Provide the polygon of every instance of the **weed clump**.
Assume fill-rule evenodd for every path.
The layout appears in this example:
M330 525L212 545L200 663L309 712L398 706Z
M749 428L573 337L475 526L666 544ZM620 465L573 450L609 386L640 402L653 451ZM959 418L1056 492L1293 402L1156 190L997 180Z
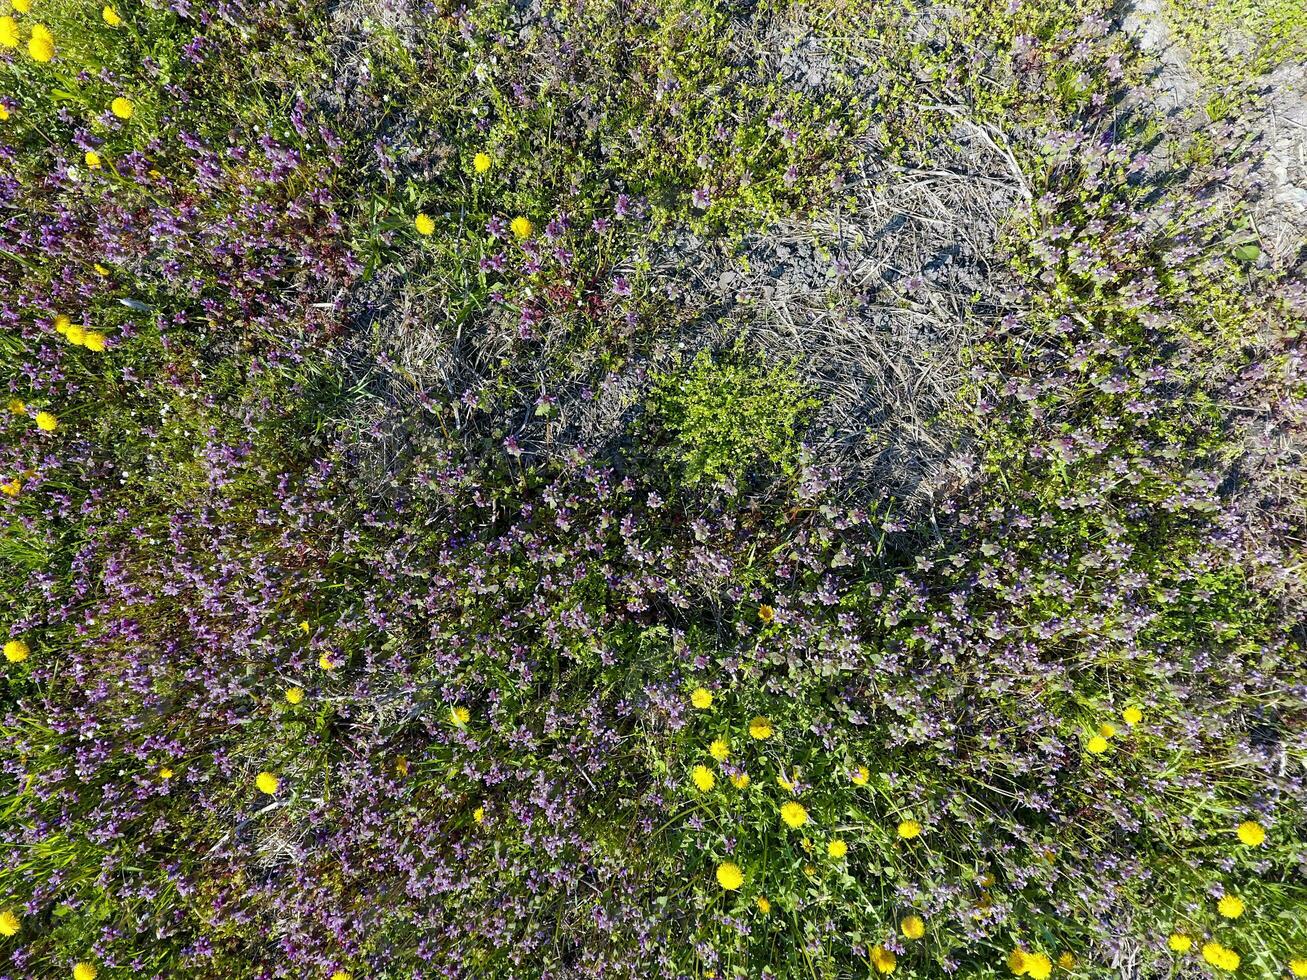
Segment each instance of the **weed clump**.
M740 344L714 357L708 350L700 351L686 368L656 375L646 407L650 420L670 438L666 448L688 486L727 480L743 485L749 482L751 475L767 469L792 478L798 471L800 454L799 435L805 417L819 406L818 400L807 394L794 373L793 364L766 364L759 354L751 354Z

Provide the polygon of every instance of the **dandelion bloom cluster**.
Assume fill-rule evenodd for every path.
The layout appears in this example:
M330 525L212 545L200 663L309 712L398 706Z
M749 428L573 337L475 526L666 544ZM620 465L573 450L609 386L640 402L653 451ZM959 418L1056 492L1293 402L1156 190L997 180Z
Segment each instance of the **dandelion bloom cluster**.
M37 24L32 27L28 45L28 53L33 60L40 63L50 62L55 57L55 47L53 35L45 25Z
M1201 949L1202 958L1210 965L1220 970L1230 972L1237 970L1241 962L1241 957L1236 951L1214 940L1204 944Z

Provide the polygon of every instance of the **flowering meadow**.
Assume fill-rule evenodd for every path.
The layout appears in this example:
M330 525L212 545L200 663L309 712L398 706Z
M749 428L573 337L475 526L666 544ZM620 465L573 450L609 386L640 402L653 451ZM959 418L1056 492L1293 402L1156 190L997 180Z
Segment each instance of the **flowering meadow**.
M1101 978L1307 978L1307 15L1299 0L970 0L0 0L0 980L393 980Z

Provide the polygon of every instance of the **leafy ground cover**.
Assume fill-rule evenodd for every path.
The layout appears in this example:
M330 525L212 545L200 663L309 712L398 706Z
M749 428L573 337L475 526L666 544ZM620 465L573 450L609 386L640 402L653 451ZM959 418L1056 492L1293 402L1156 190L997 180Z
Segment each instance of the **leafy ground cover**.
M6 387L0 430L0 978L638 978L1307 977L1307 671L1304 566L1306 375L1300 166L1273 125L1302 78L1301 10L1285 3L1119 8L1108 3L623 0L441 3L10 0L0 19L0 379ZM1161 54L1138 22L1172 39Z

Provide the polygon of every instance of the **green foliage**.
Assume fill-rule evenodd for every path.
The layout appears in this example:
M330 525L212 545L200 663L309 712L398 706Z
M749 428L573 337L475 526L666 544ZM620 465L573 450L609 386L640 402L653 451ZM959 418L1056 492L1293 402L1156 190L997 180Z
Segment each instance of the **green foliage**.
M750 355L740 343L717 358L702 350L687 370L658 375L647 408L657 425L673 438L672 456L683 466L684 479L689 485L718 480L746 481L752 471L770 465L789 477L797 473L799 452L798 433L806 415L820 403L806 393L794 374L793 364L766 364L759 355Z
M32 639L32 657L0 669L7 862L0 862L0 907L24 911L20 943L34 977L94 954L104 979L132 975L408 977L431 968L490 979L601 973L609 960L694 977L867 978L867 949L897 943L897 977L998 977L1016 945L1086 958L1069 976L1107 977L1102 934L1145 945L1143 970L1186 971L1163 952L1170 928L1237 944L1248 976L1275 976L1307 941L1296 773L1302 769L1302 641L1234 540L1221 479L1243 445L1232 417L1264 396L1227 384L1254 363L1269 317L1255 230L1189 187L1171 211L1148 210L1159 189L1132 154L1159 133L1119 115L1066 150L1067 130L1103 125L1132 65L1106 2L980 0L961 9L907 0L834 0L742 10L706 0L526 4L480 0L395 27L350 21L350 5L266 4L214 18L194 59L195 20L162 5L120 4L125 24L112 30L93 3L38 0L18 19L24 42L37 16L53 30L58 56L47 68L1 52L16 215L4 261L15 305L0 334L11 407L0 418L7 527L0 539L1 627ZM552 398L600 379L702 313L657 280L669 233L695 232L714 249L803 210L839 214L839 184L857 176L870 126L887 158L921 160L969 134L1009 153L1036 201L1005 259L1026 292L976 346L963 420L977 481L912 528L899 503L808 496L704 494L697 514L659 499L702 484L792 482L803 463L802 430L818 404L795 370L738 343L655 376L639 432L653 452L622 470L581 456L564 479L534 446L501 452L520 417L565 421ZM1270 65L1304 33L1300 4L1245 1L1173 11L1196 50L1236 26L1265 42L1246 65ZM308 275L338 241L353 245L360 270L396 277L419 349L382 366L357 308L388 303L353 280ZM1184 168L1232 172L1218 137L1199 132L1179 152ZM53 335L57 312L111 336L99 353ZM1226 923L1206 898L1216 883L1243 894L1249 915ZM1231 852L1233 827L1273 817L1266 847ZM40 255L16 241L60 242L102 216L108 231ZM31 412L48 406L60 415L58 436L33 435ZM435 384L420 364L431 352L463 360ZM924 942L900 942L904 916L928 917ZM283 780L275 801L250 786L264 768ZM134 100L131 126L103 116L117 96ZM378 378L423 392L421 412L392 394ZM729 860L744 880L727 893L715 874ZM1269 739L1285 761L1249 754ZM1239 104L1217 92L1212 117Z
M1133 51L1119 32L1106 32L1113 4L1100 0L1072 5L1050 0L1011 3L1006 0L985 0L947 9L910 0L853 0L847 3L826 3L821 12L832 21L830 45L862 66L873 83L873 131L882 149L894 160L928 162L944 147L956 147L965 130L984 129L989 139L1005 140L1026 130L1047 130L1085 113L1096 102L1108 99L1120 81L1133 71ZM1109 72L1100 69L1107 58L1117 65Z
M1307 58L1307 4L1300 0L1166 0L1164 12L1168 25L1185 47L1192 67L1213 86L1228 86L1251 81L1273 70L1283 62Z

